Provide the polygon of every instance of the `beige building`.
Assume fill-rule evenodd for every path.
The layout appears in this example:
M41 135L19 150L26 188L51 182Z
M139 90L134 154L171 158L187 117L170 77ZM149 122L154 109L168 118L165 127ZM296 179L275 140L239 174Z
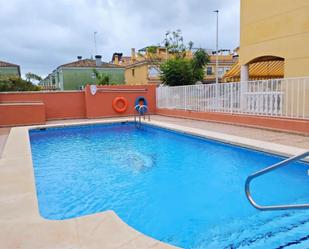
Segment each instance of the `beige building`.
M131 85L154 84L160 84L160 77L159 64L163 61L172 56L173 55L167 54L166 49L162 47L154 47L150 53L148 48L141 49L137 54L134 48L132 48L131 53L131 62L126 66L125 73L125 80L126 84ZM189 57L189 52L188 55Z
M126 84L132 85L151 84L160 84L160 77L159 64L169 58L173 57L174 55L166 53L166 49L162 47L158 47L155 52L149 53L146 48L141 50L136 54L134 49L132 49L131 56L131 62L126 65L125 74L125 80ZM229 71L237 59L233 54L222 51L218 57L219 65L218 72L220 82L224 74ZM205 74L204 83L214 83L216 74L216 55L210 55L210 61L205 68ZM186 51L186 58L192 58L193 56L192 51ZM142 51L143 53L139 52Z
M238 59L238 58L229 52L228 54L219 53L218 58L218 74L219 82L222 82L223 78L223 77L232 67ZM215 83L216 79L216 55L212 55L211 54L209 63L207 64L205 68L205 72L204 83Z
M159 78L160 73L158 65L153 64L152 61L146 60L142 61L136 62L127 66L125 70L125 80L126 84L131 85L136 85L155 84L160 84L160 76Z
M241 0L240 44L239 61L241 68L241 81L249 80L250 74L249 69L251 65L260 62L267 62L271 63L275 61L282 61L283 70L283 77L287 78L292 77L298 77L309 76L309 0Z

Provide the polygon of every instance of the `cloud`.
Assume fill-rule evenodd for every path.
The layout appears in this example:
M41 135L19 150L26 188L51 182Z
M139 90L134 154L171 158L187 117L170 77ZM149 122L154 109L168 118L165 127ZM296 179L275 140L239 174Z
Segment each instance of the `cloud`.
M239 0L159 0L155 1L145 0L50 0L43 1L39 0L12 0L8 1L0 0L0 60L4 60L21 65L22 72L25 73L29 71L43 75L47 74L60 65L74 60L78 54L89 58L94 52L94 43L93 32L97 31L97 43L98 53L103 55L104 61L109 61L113 52L122 52L129 55L132 47L140 48L153 44L158 44L164 39L164 35L167 30L181 29L186 42L193 41L196 47L215 48L215 32L216 22L214 10L220 9L219 28L220 48L233 48L239 45Z

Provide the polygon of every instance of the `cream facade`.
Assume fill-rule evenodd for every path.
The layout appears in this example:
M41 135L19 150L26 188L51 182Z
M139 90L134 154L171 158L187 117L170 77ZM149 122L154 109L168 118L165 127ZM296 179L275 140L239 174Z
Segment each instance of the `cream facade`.
M126 67L125 72L125 83L129 85L136 85L155 84L160 84L160 73L157 65L154 65L150 62L145 60L145 61L135 63Z
M125 83L129 85L133 85L156 84L160 84L160 75L159 66L160 62L172 57L173 55L167 53L166 49L161 47L156 47L154 52L149 52L147 47L141 50L137 53L133 47L131 50L131 59L130 63L126 66L125 73ZM187 51L187 56L192 56L191 51Z
M309 0L271 0L241 0L240 44L239 59L241 67L241 78L243 81L249 79L249 65L256 62L265 61L284 60L284 78L297 77L302 77L309 76Z
M218 58L218 74L219 82L221 82L223 77L225 73L229 71L237 60L237 57L235 57L231 54L226 54L228 55L219 55ZM209 63L205 66L205 72L204 81L208 83L215 83L216 79L216 55L212 55L211 54Z

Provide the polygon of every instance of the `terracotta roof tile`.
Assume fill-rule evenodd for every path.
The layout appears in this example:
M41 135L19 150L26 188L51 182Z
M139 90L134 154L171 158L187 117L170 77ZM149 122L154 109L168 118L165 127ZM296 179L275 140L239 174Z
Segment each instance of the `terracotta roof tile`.
M0 61L0 67L19 67L19 65L14 64L2 61Z
M63 67L87 67L96 68L96 60L90 59L83 59L81 60L75 61L70 63L64 64L58 67L58 68ZM121 66L117 65L104 62L103 61L100 67L103 68L124 68Z

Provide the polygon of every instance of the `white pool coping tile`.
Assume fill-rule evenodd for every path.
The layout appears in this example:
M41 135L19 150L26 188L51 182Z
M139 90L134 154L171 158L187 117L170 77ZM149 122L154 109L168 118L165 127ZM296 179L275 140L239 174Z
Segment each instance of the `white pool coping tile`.
M135 230L126 224L112 211L108 211L67 220L58 221L46 220L40 216L38 206L29 137L28 133L29 129L56 127L63 127L76 125L99 124L132 121L132 118L116 118L114 119L92 121L82 121L67 123L29 126L12 128L7 140L0 162L0 239L2 247L8 249L23 248L27 249L62 248L73 249L88 248L86 249L109 248L113 249L132 248L136 249L143 248L177 248L151 238ZM285 156L291 156L305 152L304 149L251 139L200 129L177 125L159 121L142 121L156 126L223 142L237 145Z

